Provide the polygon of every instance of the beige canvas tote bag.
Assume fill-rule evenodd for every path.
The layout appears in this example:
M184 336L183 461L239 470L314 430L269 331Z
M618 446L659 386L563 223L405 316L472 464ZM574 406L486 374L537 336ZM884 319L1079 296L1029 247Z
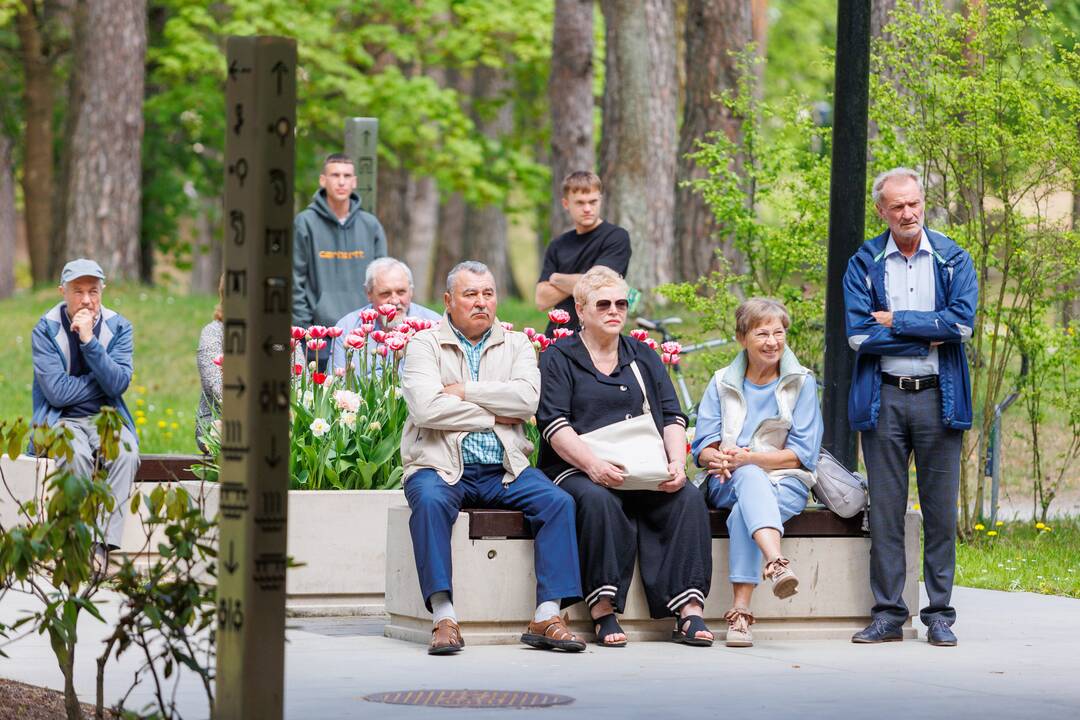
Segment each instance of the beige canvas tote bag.
M644 396L641 415L620 421L579 436L596 456L621 468L626 474L623 484L614 488L618 490L657 490L657 485L670 479L667 466L666 452L662 438L657 430L652 416L645 385L635 360L630 365Z

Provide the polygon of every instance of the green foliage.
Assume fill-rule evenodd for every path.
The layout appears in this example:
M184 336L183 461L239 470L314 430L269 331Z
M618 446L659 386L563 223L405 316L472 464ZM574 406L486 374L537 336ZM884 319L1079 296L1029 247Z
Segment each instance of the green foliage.
M733 312L741 297L760 295L776 297L787 305L792 318L789 342L805 365L822 368L824 299L823 295L826 249L823 241L828 227L829 130L815 125L803 99L789 96L782 105L757 101L754 66L757 62L750 51L740 56L740 81L735 93L726 92L717 98L742 124L742 135L736 142L720 131L707 134L691 157L708 171L707 177L688 182L701 195L718 221L720 235L731 236L746 262L746 273L739 273L725 263L720 270L696 282L665 286L660 292L699 315L703 332L718 330L729 337L734 331ZM775 127L769 142L764 138L764 126Z
M479 134L469 110L469 97L445 86L441 79L449 69L467 73L479 65L506 69L513 79L546 78L553 8L549 2L500 0L356 3L322 0L285 4L254 0L212 5L191 0L157 0L150 9L166 16L160 31L151 33L148 61L147 133L144 143L144 167L151 169L146 188L146 233L166 249L183 256L189 249L176 243L178 219L197 211L198 198L219 198L223 181L225 38L230 35L261 34L296 37L299 52L297 126L297 201L304 204L315 188L323 156L342 147L344 119L362 114L380 119L379 156L382 163L436 179L442 192L460 192L474 205L508 204L510 187L523 191L528 206L547 196L548 171L533 159L537 128L547 125L534 120L543 110L537 92L509 93L498 101L514 103L519 117L528 118L511 137L492 139Z
M1077 274L1080 238L1069 226L1068 218L1052 211L1050 201L1055 192L1071 192L1080 173L1080 60L1072 36L1038 1L987 1L984 12L963 16L946 11L938 0L923 2L920 12L903 3L895 12L891 32L905 42L877 43L873 59L871 115L882 130L873 152L878 170L900 163L919 168L928 181L927 207L940 208L927 221L952 237L972 254L981 287L970 356L976 414L975 427L966 437L961 489L964 500L963 531L969 535L981 509L976 506L983 484L980 458L984 457L996 404L1003 398L1024 329L1045 322L1047 304L1062 299Z
M996 527L977 526L972 538L957 544L956 583L963 586L1016 592L1031 592L1080 598L1080 518L1060 518L1052 522L1000 522Z

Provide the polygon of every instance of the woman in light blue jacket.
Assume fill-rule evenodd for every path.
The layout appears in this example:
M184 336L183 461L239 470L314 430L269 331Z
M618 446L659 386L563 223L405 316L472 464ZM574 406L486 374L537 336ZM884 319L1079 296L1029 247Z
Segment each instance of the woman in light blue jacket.
M814 378L786 345L786 333L791 321L784 305L771 299L751 298L736 309L736 338L744 348L729 366L716 372L701 401L692 452L695 462L707 472L706 494L709 507L731 510L727 522L729 533L729 578L733 585L734 606L724 615L729 624L726 643L730 647L752 646L750 598L760 578L771 579L774 594L782 599L796 594L799 581L781 549L783 522L802 511L807 501L820 449L822 425Z

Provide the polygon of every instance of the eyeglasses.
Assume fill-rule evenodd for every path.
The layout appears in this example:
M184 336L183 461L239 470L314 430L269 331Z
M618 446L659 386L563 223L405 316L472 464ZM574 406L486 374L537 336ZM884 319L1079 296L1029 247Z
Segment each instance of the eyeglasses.
M613 301L609 299L596 300L595 307L598 312L606 312L611 309L613 302L617 312L624 313L628 311L629 303L627 299L620 299Z
M771 338L779 342L784 340L786 336L786 330L778 330L771 333L767 331L759 331L751 334L752 338L759 342L763 343Z

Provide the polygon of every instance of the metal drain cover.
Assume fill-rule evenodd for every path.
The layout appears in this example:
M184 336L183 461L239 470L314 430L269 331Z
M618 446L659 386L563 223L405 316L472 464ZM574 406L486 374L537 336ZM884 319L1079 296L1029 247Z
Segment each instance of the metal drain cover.
M428 690L414 690L396 691L367 695L364 699L371 702L402 705L459 708L514 708L547 707L572 703L575 699L568 696L546 693L521 691L455 689L432 689Z

